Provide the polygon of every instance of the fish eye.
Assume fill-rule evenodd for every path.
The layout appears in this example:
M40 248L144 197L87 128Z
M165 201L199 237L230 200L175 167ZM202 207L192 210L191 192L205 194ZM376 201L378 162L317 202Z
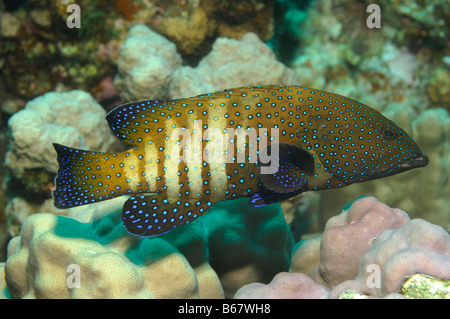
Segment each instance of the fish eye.
M390 140L391 140L397 137L397 133L389 128L390 127L383 127L381 130L382 133L384 138Z

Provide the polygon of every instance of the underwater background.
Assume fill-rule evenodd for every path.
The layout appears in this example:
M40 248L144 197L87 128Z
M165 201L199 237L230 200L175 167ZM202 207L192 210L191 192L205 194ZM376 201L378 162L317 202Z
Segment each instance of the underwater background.
M0 1L0 214L0 297L11 298L261 298L411 297L450 298L450 38L450 2L438 0L327 1L273 0L115 0L39 0L17 1ZM338 189L304 193L281 203L258 208L248 206L248 198L222 202L193 223L159 237L142 239L129 235L123 228L121 216L124 198L63 210L54 208L52 194L58 164L52 142L87 150L109 152L124 150L105 121L105 114L121 103L152 99L175 99L235 87L271 84L298 85L325 90L353 98L376 109L405 130L429 158L428 166L392 176ZM367 286L369 265L379 265L382 273L379 285ZM440 288L429 297L424 290L431 286ZM80 271L81 283L70 277Z

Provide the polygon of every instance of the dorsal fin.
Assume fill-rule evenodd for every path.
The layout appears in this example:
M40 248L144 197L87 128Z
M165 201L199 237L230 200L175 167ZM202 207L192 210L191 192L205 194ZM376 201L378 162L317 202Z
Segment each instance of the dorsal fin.
M161 112L158 112L166 106L168 101L164 100L148 100L144 101L141 101L124 104L117 107L111 111L105 116L112 130L122 143L129 145L136 145L144 135L149 133L151 123L161 118Z
M212 93L203 94L188 98L171 100L147 100L128 103L118 106L107 114L106 118L112 130L122 143L132 146L139 144L146 135L155 133L157 129L152 130L159 121L163 121L171 116L183 114L186 110L186 106L194 106L200 101L226 99L229 104L236 98L243 102L246 98L252 100L254 94L258 94L260 92L269 90L275 87L284 88L281 86L261 86L259 87L234 88ZM248 92L255 93L247 95Z

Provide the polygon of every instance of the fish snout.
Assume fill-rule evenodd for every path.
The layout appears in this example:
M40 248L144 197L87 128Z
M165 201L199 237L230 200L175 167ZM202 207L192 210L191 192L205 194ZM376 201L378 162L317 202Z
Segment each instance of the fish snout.
M426 155L422 154L421 155L411 159L401 164L400 167L404 168L408 168L423 167L429 164L429 159Z

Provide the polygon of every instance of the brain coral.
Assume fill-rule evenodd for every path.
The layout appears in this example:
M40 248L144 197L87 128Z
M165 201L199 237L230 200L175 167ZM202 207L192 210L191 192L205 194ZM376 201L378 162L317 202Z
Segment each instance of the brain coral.
M211 298L231 297L239 287L252 281L268 281L278 272L287 270L289 261L288 253L292 246L292 239L278 204L257 209L247 206L246 199L220 203L198 221L158 237L141 239L127 234L121 222L121 214L124 198L118 198L110 201L69 210L69 217L43 213L30 216L24 221L20 236L12 239L8 248L8 257L4 270L7 288L12 298ZM76 285L76 271L79 275L79 289Z
M115 140L105 119L106 112L100 104L88 93L78 90L60 93L51 92L38 97L27 103L25 109L14 114L8 121L8 126L10 133L10 146L6 155L5 164L16 175L21 175L26 169L44 169L52 173L56 172L57 168L56 154L51 142L63 144L82 149L106 151L111 147Z

